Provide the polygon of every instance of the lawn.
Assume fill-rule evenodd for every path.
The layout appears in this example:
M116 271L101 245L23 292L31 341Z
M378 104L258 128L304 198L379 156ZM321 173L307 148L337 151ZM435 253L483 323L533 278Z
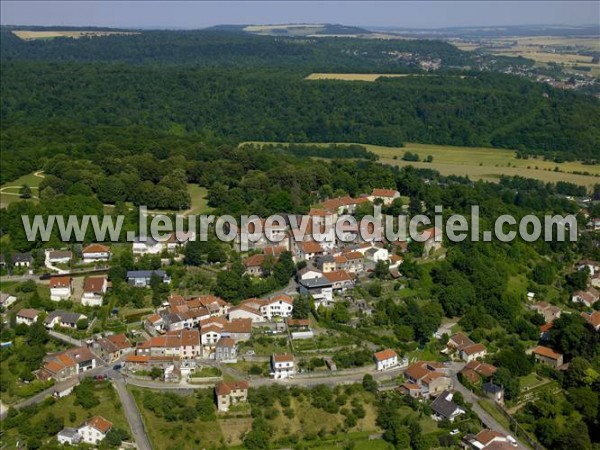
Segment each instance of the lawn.
M0 205L3 207L13 202L21 200L19 192L20 188L26 183L32 190L32 201L37 201L38 193L38 187L44 176L37 176L33 173L23 176L13 181L3 184L0 188Z
M191 206L187 213L188 214L204 214L208 213L213 209L208 206L207 194L208 196L208 189L204 187L201 187L196 184L192 183L188 183L187 188L188 192L191 197Z
M109 382L100 382L95 385L95 394L99 401L98 405L88 410L79 405L75 404L76 396L72 394L66 397L58 399L49 399L40 404L38 411L29 419L32 423L36 423L41 422L50 414L63 420L65 427L77 427L83 423L85 419L94 415L100 415L111 422L116 427L126 430L130 433L129 427L126 419L117 393ZM16 441L25 439L28 436L20 436L17 428L3 428L4 433L2 441L6 448L16 448Z

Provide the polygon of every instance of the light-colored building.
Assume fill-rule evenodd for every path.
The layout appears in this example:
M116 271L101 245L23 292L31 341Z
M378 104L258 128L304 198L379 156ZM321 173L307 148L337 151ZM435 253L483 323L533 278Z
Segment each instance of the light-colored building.
M266 320L271 320L276 317L286 318L292 315L293 309L293 300L290 296L283 294L278 294L264 301L263 305L260 306L261 313Z
M72 278L68 276L52 276L49 283L50 291L50 299L54 301L62 301L67 300L71 297L72 293Z
M395 199L400 198L400 194L397 190L391 189L384 189L376 188L372 190L372 193L368 196L368 200L374 203L376 199L382 199L385 206L391 205Z
M49 263L54 264L67 264L71 261L72 257L72 251L65 251L47 250L45 253L46 259Z
M572 303L580 303L585 305L586 307L591 308L600 298L600 293L597 289L593 287L589 287L586 291L577 291L572 294Z
M223 362L237 362L237 351L238 347L236 342L233 338L227 337L222 337L216 342L215 353L215 360Z
M160 336L153 337L147 341L138 344L136 351L136 355L147 356L163 356L176 357L182 359L194 359L202 355L202 351L199 332L198 330L180 330L168 332Z
M87 277L84 282L82 298L81 299L81 303L86 306L102 306L103 302L103 298L108 288L108 282L106 277L100 277L97 276L93 277Z
M483 358L487 353L487 349L484 345L480 343L469 345L460 349L459 354L460 358L467 363L475 360L479 358Z
M58 353L46 356L44 359L44 365L36 374L38 378L43 380L52 379L56 381L62 381L93 369L97 366L97 356L85 347L77 347Z
M6 309L16 302L17 298L14 296L7 293L1 292L0 293L0 306Z
M437 421L444 420L454 421L458 416L467 413L464 409L452 402L453 394L448 391L444 391L432 402L431 407L433 411L432 418Z
M292 377L296 372L294 355L289 354L271 354L271 375L276 379L284 379Z
M389 349L385 349L385 350L374 353L374 358L376 366L376 370L381 371L393 368L398 366L398 355L393 350Z
M83 425L79 427L78 432L82 439L82 441L88 444L96 445L106 438L106 436L112 428L113 424L101 416L96 415L86 421Z
M134 349L131 343L125 334L119 334L111 335L104 338L97 339L94 344L94 347L100 357L104 360L109 363L116 361L124 355L131 353Z
M63 445L76 445L80 443L82 438L77 429L73 428L66 427L57 434L57 439L59 443Z
M104 245L95 243L97 244L92 244L86 247L82 250L82 254L84 263L87 263L101 261L108 261L111 256L110 248Z
M218 410L222 412L227 412L232 405L248 402L247 401L249 385L247 381L237 381L233 382L224 382L218 383L215 387L215 394L217 402Z
M36 322L40 315L40 311L33 309L29 308L25 308L20 310L16 313L16 325L23 324L29 326Z

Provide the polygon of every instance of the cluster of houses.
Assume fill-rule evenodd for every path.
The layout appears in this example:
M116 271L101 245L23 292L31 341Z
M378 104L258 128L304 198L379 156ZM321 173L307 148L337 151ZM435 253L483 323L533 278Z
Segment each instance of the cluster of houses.
M482 358L487 354L487 349L483 344L474 342L462 332L458 332L450 337L447 343L446 349L441 352L452 356L457 355L459 358L468 363L475 360Z

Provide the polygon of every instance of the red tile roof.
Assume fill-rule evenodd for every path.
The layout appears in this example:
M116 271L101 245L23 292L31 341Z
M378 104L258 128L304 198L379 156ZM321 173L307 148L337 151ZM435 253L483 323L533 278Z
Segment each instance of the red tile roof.
M215 388L217 395L221 396L222 395L227 395L236 390L247 390L249 387L249 383L246 381L236 381L234 382L222 382L217 384Z
M374 354L375 359L379 361L384 361L392 358L397 357L397 353L390 349L385 349Z
M562 355L547 347L543 346L538 346L534 348L533 352L534 354L549 358L555 360L557 360L562 357Z
M293 362L295 357L291 354L274 354L273 353L272 358L275 362Z
M60 288L69 287L71 284L71 277L67 276L52 276L49 283L50 284L50 288Z
M393 189L386 189L374 188L371 194L371 196L378 197L378 198L389 197L394 197L399 192Z
M92 244L83 249L82 253L84 254L89 253L108 253L110 250L110 248L101 244Z
M98 293L103 292L103 286L107 279L104 277L87 277L84 282L83 290L87 293Z
M101 416L94 416L87 420L86 424L92 427L105 434L111 429L113 424Z

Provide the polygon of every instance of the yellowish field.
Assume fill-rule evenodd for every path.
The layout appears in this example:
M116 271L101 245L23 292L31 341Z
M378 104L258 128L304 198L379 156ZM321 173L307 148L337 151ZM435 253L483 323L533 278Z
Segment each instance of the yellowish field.
M88 31L84 30L80 31L40 31L16 30L12 32L18 37L23 40L50 39L61 37L67 37L77 39L83 37L97 37L113 35L126 35L141 34L138 32L104 31Z
M521 176L549 182L566 181L590 187L600 182L600 166L583 165L579 162L568 162L559 164L541 159L516 159L514 151L502 149L460 147L407 143L403 148L395 148L370 145L365 145L369 150L379 155L381 162L401 166L411 165L421 168L431 168L437 170L444 175L467 175L473 180L481 179L489 181L497 181L501 175L514 176ZM433 163L402 161L402 156L408 151L418 154L422 160L429 155L433 156ZM587 172L592 175L579 175L572 172ZM555 167L559 167L559 172L555 172Z
M333 80L356 81L374 81L381 77L407 77L411 74L369 74L347 73L313 73L304 78L307 80Z
M401 166L411 165L420 168L430 168L438 171L443 175L451 175L468 176L474 180L497 181L502 175L511 176L520 176L555 183L559 181L565 181L588 187L600 183L600 165L585 165L580 162L567 162L559 164L549 161L545 161L541 158L517 159L515 150L491 148L450 146L412 143L406 143L404 147L388 147L358 143L379 156L382 163ZM402 157L406 151L418 154L422 161L429 155L433 156L433 163L403 161ZM586 172L590 175L580 175L573 172ZM324 143L311 143L315 145L329 145Z
M590 50L595 51L600 51L600 40L597 36L581 37L534 36L536 37L511 37L473 41L464 41L459 39L449 40L452 44L462 50L470 51L480 49L484 49L492 54L504 56L522 56L533 60L539 63L558 63L566 66L583 65L591 67L593 74L597 74L600 69L600 64L593 64L591 56L579 55L578 51Z

